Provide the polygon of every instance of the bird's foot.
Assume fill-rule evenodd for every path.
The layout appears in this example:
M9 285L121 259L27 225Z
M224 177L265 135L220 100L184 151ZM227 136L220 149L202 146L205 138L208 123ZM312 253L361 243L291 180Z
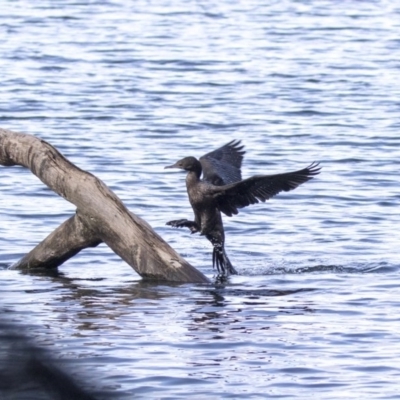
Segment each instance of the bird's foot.
M214 247L213 250L213 268L216 268L220 277L225 276L234 275L238 274L226 254L222 244L220 243L212 242Z
M234 267L233 268L232 264L229 263L228 268L229 274L232 275L237 275L238 273Z
M179 220L175 220L167 222L166 225L179 228L185 227L189 228L192 234L197 232L199 231L199 227L198 226L194 221L190 221L186 219L181 219Z

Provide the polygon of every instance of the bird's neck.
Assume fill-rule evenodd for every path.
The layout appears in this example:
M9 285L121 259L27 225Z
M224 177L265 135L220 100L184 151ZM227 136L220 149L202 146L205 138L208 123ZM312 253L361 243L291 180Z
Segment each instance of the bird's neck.
M202 167L200 161L194 158L193 163L191 168L188 172L186 178L186 186L189 193L190 189L196 187L200 180L200 178L202 171Z
M186 183L187 187L190 187L196 185L200 180L201 171L199 174L197 171L189 171L186 177Z
M188 172L186 179L186 181L187 187L196 185L200 180L200 177L202 172L202 168L201 164L197 159L192 170Z

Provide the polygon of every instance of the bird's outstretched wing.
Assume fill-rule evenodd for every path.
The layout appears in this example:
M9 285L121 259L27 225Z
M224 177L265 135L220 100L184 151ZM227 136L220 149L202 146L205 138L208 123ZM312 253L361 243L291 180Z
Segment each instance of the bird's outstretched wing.
M199 160L202 166L203 174L203 180L217 186L225 185L236 182L241 181L241 166L244 154L245 154L244 147L239 140L234 140L217 149L202 156Z
M257 175L242 181L219 187L213 187L212 194L216 200L220 211L230 217L234 214L238 214L238 209L257 203L260 201L264 202L283 191L290 191L311 179L321 171L318 163L312 163L311 165L298 171L273 175Z

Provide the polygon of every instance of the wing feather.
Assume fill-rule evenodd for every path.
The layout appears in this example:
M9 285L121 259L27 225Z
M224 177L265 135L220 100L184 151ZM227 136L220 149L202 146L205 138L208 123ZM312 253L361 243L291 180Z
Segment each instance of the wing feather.
M214 188L214 196L217 202L220 211L229 216L239 213L238 209L260 202L264 202L283 191L287 192L293 190L302 184L310 180L316 175L320 174L320 168L318 163L313 163L306 168L293 172L271 175L257 175L239 182Z
M199 160L202 166L203 176L203 180L217 186L225 185L236 182L241 181L241 168L242 162L245 152L243 149L244 147L239 140L232 140L232 141L217 149L202 156Z

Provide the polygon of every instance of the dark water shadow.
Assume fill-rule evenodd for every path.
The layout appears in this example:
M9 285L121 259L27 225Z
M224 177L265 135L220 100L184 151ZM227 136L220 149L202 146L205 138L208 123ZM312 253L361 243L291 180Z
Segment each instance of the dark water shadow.
M102 330L102 334L107 334L110 330L115 334L119 327L114 322L127 315L131 322L136 312L140 328L146 329L145 314L163 304L166 312L175 312L174 307L181 305L184 311L180 316L185 331L184 335L194 339L184 345L197 347L203 345L212 346L229 346L241 335L249 335L247 340L251 340L252 334L276 328L279 315L286 314L299 315L313 312L312 304L303 297L293 299L295 295L319 290L311 288L288 288L252 287L238 284L235 277L211 284L186 284L151 282L143 280L131 281L119 287L110 287L106 278L80 278L70 277L57 270L40 270L20 271L21 274L37 277L46 282L39 289L31 288L28 293L39 291L51 291L51 312L54 318L68 314L77 335L85 334L85 331ZM36 379L39 383L31 390L47 390L40 387L41 380L49 379L55 382L55 391L58 387L58 376L47 378L47 370L56 371L60 370L59 376L70 377L69 369L64 369L47 354L32 346L32 352L36 355L34 371L44 376L34 377L29 366L30 342L26 341L27 345L22 352L28 359L23 358L15 368L28 371L27 382ZM7 363L13 358L17 359L20 355L10 350L10 356L5 356L3 365L6 372L10 368ZM89 376L87 369L82 375L82 382L93 382L93 377ZM84 283L88 281L95 281L100 283L99 287L89 287ZM76 375L79 370L75 370L74 359L68 362ZM86 398L77 396L59 397L55 394L52 398ZM217 349L216 349L215 363L220 363ZM18 390L14 383L8 390ZM101 393L101 398L107 398L107 393ZM24 327L19 325L18 329L23 332ZM15 376L25 376L17 371ZM91 387L98 387L95 380ZM8 379L5 373L0 378ZM76 384L78 389L84 385ZM282 301L273 300L279 297ZM272 299L274 304L269 304Z
M84 388L86 377L81 373L76 365L69 369L65 364L61 366L61 361L53 359L48 351L39 348L35 345L25 336L21 334L21 326L16 327L11 323L5 320L4 315L0 321L0 399L27 399L62 400L79 399L83 400L106 399L114 398L111 393L92 393Z

